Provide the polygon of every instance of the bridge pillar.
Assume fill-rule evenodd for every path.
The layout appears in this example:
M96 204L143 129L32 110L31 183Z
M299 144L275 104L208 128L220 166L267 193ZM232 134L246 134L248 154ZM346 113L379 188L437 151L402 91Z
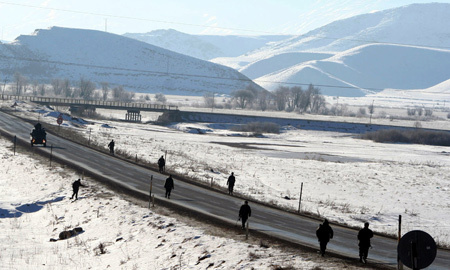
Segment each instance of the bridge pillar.
M72 114L76 114L80 115L84 110L84 108L80 108L80 106L70 105L70 109L69 109Z
M160 123L180 122L183 121L182 113L179 111L165 111L163 114L158 117L157 122Z
M95 114L96 110L97 109L93 106L79 105L70 105L70 112L75 115L84 115L91 116Z
M139 110L127 110L127 115L126 113L125 118L127 121L136 122L141 122L142 117Z

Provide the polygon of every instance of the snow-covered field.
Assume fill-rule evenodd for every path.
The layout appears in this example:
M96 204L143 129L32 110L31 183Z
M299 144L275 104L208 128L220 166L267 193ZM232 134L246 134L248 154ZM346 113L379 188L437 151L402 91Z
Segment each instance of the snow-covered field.
M235 230L216 229L158 207L149 210L143 205L135 204L121 197L89 178L84 178L82 182L87 187L81 187L78 201L72 202L72 182L82 176L54 162L51 168L48 161L19 148L14 156L11 142L0 137L0 188L2 195L0 202L0 269L194 269L355 269L359 268L330 257L322 258L304 251L284 248L251 237L246 242L244 234ZM168 163L171 170L182 164L183 156L187 157L190 150L206 150L211 153L215 149L229 148L213 144L193 138L207 137L188 133L171 128L108 122L113 128L100 127L105 122L97 122L91 126L93 138L99 142L114 137L118 144L117 149L132 151L136 142L146 143L142 145L142 155L151 160L161 154L161 150L169 150ZM260 190L262 183L255 185L255 181L244 184L247 174L233 165L238 177L238 192L247 193ZM80 227L85 231L69 239L50 242L50 238L58 238L59 232ZM201 178L205 177L206 160L202 160L193 169L192 175ZM41 122L53 123L57 114L50 112L40 118ZM20 104L20 114L38 118L36 113L30 113L26 104ZM210 164L223 171L215 175L222 186L227 169ZM267 194L267 198L277 198L274 182L274 190ZM184 165L195 165L191 159L186 158ZM190 137L193 144L186 144L183 151L181 143L187 143ZM167 139L161 139L161 130L168 135ZM237 154L242 151L230 149ZM239 153L235 158L242 159ZM181 140L177 142L177 133ZM186 169L179 168L180 173Z
M167 168L179 174L192 177L209 184L213 177L215 185L225 188L227 178L231 172L235 173L237 180L235 191L251 198L289 208L293 210L297 209L301 183L304 183L302 210L321 215L334 221L360 227L363 221L370 221L374 230L392 234L396 234L398 214L403 216L404 230L420 229L429 232L437 242L448 244L450 240L450 231L446 217L450 217L449 198L450 180L450 149L436 146L397 144L384 144L357 139L348 134L329 132L307 131L292 127L277 135L265 134L264 138L244 137L224 129L214 129L212 125L196 123L180 123L167 127L113 122L105 121L111 128L102 128L102 121L88 127L91 131L91 139L106 147L111 138L115 140L117 149L124 150L132 156L154 162L167 151ZM291 200L283 199L290 196ZM88 129L84 136L88 136Z

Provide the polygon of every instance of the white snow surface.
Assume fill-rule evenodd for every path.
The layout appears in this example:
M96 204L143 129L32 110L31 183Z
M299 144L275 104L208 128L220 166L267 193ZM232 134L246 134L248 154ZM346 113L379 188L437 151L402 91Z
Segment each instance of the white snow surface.
M13 154L12 143L0 137L0 157L2 161L0 168L0 187L2 191L2 199L0 203L0 268L6 270L21 269L205 269L210 265L217 269L270 269L274 266L294 266L300 269L311 269L318 267L329 269L356 269L334 259L318 261L316 255L307 254L294 250L286 250L275 246L266 248L250 241L244 241L245 237L230 230L234 239L210 234L203 227L196 228L182 220L170 216L170 211L164 215L127 201L89 178L84 178L81 183L87 187L80 187L78 201L69 200L72 194L71 183L82 176L56 164L49 168L47 161L22 153ZM57 239L60 232L73 229L81 226L83 232L69 239L50 242L51 238ZM102 243L103 249L99 248Z

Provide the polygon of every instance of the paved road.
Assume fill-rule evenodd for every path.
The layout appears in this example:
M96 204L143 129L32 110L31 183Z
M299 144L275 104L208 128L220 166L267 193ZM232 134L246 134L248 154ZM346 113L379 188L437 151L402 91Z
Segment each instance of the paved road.
M48 134L47 148L43 151L51 151L48 146L53 145L53 155L84 168L85 171L91 171L106 178L110 181L117 183L137 192L148 194L149 188L150 176L153 175L153 193L159 200L165 200L163 186L166 176L88 148L52 135ZM319 247L315 235L315 230L319 223L318 221L250 202L252 209L252 216L250 220L250 227L263 233L276 237L312 247ZM238 210L244 201L218 192L214 192L191 184L175 180L175 189L172 193L170 202L185 207L216 217L230 224L236 224ZM358 231L333 225L335 235L328 246L328 250L350 257L358 258L358 250L356 236ZM375 260L387 266L395 266L397 254L396 249L397 244L395 240L379 236L375 236L372 241L373 248L369 252L369 260ZM33 127L29 124L0 111L0 131L4 130L15 135L19 138L29 141L29 134ZM450 251L438 250L437 258L428 269L440 270L449 269L450 263Z

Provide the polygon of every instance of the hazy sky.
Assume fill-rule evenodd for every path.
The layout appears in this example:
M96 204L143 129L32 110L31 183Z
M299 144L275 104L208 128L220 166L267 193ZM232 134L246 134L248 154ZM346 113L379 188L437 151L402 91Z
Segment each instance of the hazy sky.
M36 29L48 28L54 26L100 30L118 34L147 32L157 29L173 29L192 34L228 34L251 35L274 34L301 34L336 20L345 18L360 14L416 3L423 3L436 2L450 3L450 0L444 1L376 0L226 0L167 0L163 1L147 0L131 0L125 1L103 0L0 0L0 39L10 41L22 34L30 34Z

